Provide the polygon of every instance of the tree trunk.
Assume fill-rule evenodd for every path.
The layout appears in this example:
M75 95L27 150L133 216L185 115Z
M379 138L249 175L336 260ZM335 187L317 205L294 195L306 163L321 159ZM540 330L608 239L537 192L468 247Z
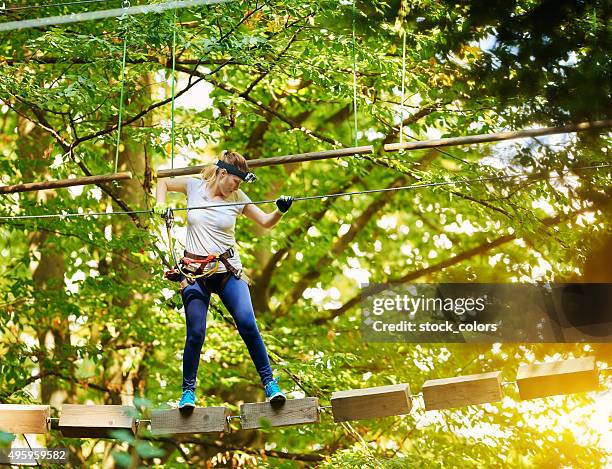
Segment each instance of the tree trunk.
M61 311L56 311L46 320L38 324L36 333L41 351L39 359L41 378L40 400L57 408L75 391L72 385L66 391L56 376L47 374L50 370L44 368L46 361L41 358L51 356L56 364L66 364L65 347L70 347L69 323L68 318L63 316ZM64 287L65 263L61 248L43 231L32 231L28 237L30 253L40 255L38 262L30 265L35 292L42 295L61 296L65 294ZM16 151L20 158L28 161L22 172L23 180L42 180L48 176L48 162L44 158L49 158L52 144L48 135L28 120L23 118L18 118L18 139ZM53 191L41 191L30 195L21 195L44 201L56 197ZM34 307L42 308L44 304L40 303Z

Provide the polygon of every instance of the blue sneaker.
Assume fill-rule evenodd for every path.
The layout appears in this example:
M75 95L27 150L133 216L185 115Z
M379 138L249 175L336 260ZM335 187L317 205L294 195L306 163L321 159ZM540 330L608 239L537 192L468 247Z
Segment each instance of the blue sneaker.
M267 400L273 403L278 403L286 401L286 395L282 391L278 385L278 377L277 379L273 379L264 387L265 391L265 395Z
M184 390L181 399L179 403L179 410L193 410L195 407L195 394L193 390Z

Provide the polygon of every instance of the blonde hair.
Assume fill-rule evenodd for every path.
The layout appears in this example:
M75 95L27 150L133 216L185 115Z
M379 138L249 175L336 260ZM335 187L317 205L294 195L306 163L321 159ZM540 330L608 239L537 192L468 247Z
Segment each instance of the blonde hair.
M233 151L224 150L221 155L220 160L233 165L245 173L249 172L248 164L246 159L242 155L237 152ZM215 182L218 173L221 168L217 167L214 163L206 166L202 171L200 175L203 180L210 186ZM237 193L233 193L232 199L237 199Z

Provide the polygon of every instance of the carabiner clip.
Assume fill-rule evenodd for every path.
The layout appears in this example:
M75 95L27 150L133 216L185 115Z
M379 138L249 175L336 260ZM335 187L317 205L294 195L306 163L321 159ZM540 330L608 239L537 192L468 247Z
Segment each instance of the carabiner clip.
M165 221L166 226L168 229L172 228L172 227L174 223L174 213L172 209L170 208L166 208L162 214L161 216Z

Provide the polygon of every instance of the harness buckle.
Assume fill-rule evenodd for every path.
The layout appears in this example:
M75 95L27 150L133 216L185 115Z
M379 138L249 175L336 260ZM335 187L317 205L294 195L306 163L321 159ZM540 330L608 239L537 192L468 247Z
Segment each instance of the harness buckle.
M202 266L201 264L194 262L184 262L184 260L182 260L183 268L183 270L191 274L197 274L200 269Z
M162 214L161 216L165 220L166 228L171 229L174 224L174 213L172 209L170 208L166 208Z

